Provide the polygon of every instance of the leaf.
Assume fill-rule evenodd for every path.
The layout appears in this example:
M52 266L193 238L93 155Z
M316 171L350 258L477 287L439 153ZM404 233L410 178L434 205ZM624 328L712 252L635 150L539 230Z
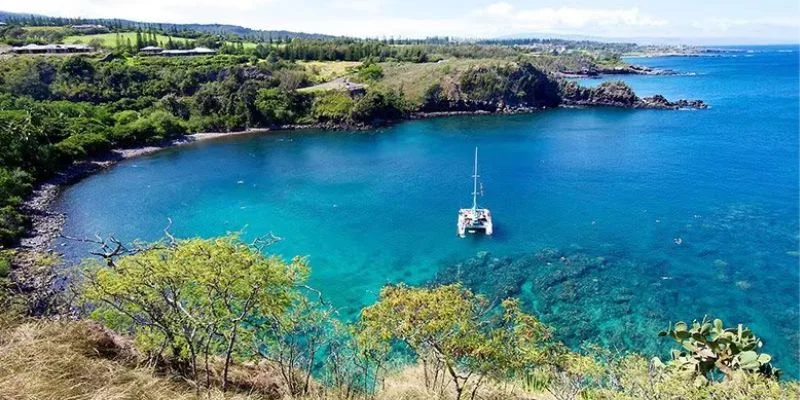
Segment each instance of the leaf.
M752 351L747 351L740 353L739 356L740 363L745 364L749 363L756 362L758 358L758 354Z

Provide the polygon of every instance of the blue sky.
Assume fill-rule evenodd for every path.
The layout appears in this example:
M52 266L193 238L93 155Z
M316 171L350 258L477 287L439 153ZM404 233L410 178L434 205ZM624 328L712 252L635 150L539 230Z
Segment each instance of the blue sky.
M223 0L0 0L0 10L63 16L102 17L171 22L228 23L263 29L280 29L366 37L418 37L445 35L466 38L478 38L533 34L544 35L575 35L597 37L712 43L797 43L800 39L800 2L796 0L706 0L634 1L612 0L541 0L537 1L495 0Z

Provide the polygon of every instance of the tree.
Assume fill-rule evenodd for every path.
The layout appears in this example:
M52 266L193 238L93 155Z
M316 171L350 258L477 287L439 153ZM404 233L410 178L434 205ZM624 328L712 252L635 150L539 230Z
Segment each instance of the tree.
M517 301L511 300L504 301L499 308L494 307L484 298L476 295L456 284L432 288L412 288L402 285L384 287L377 303L362 310L359 337L363 342L380 341L388 344L402 343L412 350L423 363L426 385L444 390L446 376L454 388L456 399L461 399L469 387L473 399L485 378L498 379L542 361L549 348L547 344L551 336L549 329L535 318L522 312Z
M330 338L330 332L334 329L333 322L334 310L326 307L307 296L298 296L286 313L265 316L265 322L257 331L257 339L255 352L267 360L274 362L277 366L290 395L306 395L310 391L315 362Z
M335 90L319 93L315 98L313 104L312 112L315 118L321 121L329 121L340 122L345 120L349 117L354 105L354 101L347 92Z
M206 385L211 386L210 360L213 355L223 358L222 389L227 389L229 368L236 355L247 356L257 328L267 318L281 318L299 294L294 287L306 279L309 270L304 259L296 258L288 263L276 256L263 256L259 246L244 244L236 235L213 239L164 240L131 252L115 251L105 254L105 263L96 260L86 262L80 291L83 300L93 308L91 316L116 330L132 333L140 349L147 352L153 361L164 358L196 382L199 377L198 361L204 361Z

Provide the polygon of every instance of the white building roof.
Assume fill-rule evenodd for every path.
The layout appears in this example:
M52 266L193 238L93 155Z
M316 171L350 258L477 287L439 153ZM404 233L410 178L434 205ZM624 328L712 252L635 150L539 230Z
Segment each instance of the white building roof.
M37 50L46 51L63 49L84 50L92 50L91 46L80 44L52 44L42 45L32 44L28 44L28 45L12 47L12 50L20 50L35 51Z

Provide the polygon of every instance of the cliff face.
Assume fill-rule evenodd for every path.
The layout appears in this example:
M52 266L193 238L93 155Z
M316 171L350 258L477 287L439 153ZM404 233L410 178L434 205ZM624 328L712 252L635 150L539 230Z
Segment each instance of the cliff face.
M708 106L701 100L684 100L670 101L661 95L655 95L651 97L639 98L628 85L621 81L608 81L591 88L581 86L572 81L562 81L561 88L562 104L576 106L604 106L626 108L651 109L680 109L685 108L704 109Z
M529 63L510 63L505 65L484 65L476 66L454 76L449 76L428 88L425 94L420 110L426 112L480 111L495 112L507 112L554 107L562 103L558 81Z
M528 63L510 63L505 65L485 65L475 66L452 76L448 76L428 88L419 110L426 113L487 112L509 113L535 110L560 106L604 106L626 108L658 109L707 108L701 100L680 100L673 102L659 95L641 99L624 81L605 82L595 87L583 87L572 81L557 78Z

